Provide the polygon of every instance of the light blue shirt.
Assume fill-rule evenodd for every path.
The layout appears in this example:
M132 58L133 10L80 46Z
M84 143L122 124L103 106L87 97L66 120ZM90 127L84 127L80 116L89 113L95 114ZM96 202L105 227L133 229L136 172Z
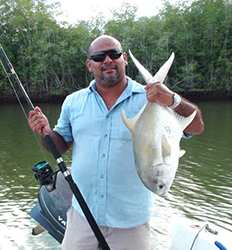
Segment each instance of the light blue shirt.
M95 81L92 81L88 87L73 93L66 98L62 106L62 110L56 126L54 130L61 135L68 142L73 142L72 155L72 175L74 180L78 186L86 201L98 224L113 227L127 228L142 224L149 220L152 206L152 195L150 191L144 187L137 174L134 160L131 134L122 121L121 114L123 109L128 117L132 117L136 115L140 109L146 102L146 97L144 87L138 83L128 78L128 85L112 108L109 111L101 97L97 92L95 86ZM75 198L73 198L73 207L81 214L83 214Z

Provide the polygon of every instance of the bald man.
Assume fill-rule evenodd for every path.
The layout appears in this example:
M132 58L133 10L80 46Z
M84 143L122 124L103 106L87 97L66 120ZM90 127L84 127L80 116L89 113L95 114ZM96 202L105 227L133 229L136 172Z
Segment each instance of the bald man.
M65 152L72 144L72 175L74 180L78 185L111 250L151 250L149 220L151 216L152 200L152 195L141 182L136 172L131 138L129 130L124 125L120 116L122 109L131 117L135 116L146 102L156 102L164 106L173 106L175 93L167 88L159 84L154 85L149 84L145 87L130 78L126 75L127 55L122 49L120 42L112 36L102 35L94 40L89 46L86 64L89 71L94 77L87 88L77 91L66 97L59 118L55 127L51 129L48 120L39 107L29 113L29 124L32 130L42 136L50 135L61 153ZM62 246L62 250L94 250L99 249L98 243L75 198L73 198L72 206L69 210L67 216L67 226ZM203 130L203 123L200 111L197 106L182 98L174 110L185 117L196 110L197 114L192 122L185 131L191 134L200 134Z

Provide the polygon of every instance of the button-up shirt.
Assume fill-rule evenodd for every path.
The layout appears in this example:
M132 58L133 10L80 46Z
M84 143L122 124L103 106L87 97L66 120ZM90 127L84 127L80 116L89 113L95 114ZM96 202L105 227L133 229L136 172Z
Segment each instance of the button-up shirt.
M87 88L77 91L72 94L67 96L62 106L62 110L56 126L54 130L58 133L68 142L73 142L71 171L74 180L78 186L86 201L98 224L113 227L127 228L143 224L149 220L152 200L151 192L145 188L138 176L136 170L133 152L132 140L130 132L122 122L121 115L123 109L128 117L134 117L147 101L144 87L140 84L128 78L128 85L112 107L108 109L102 98L96 90L95 81L92 81ZM75 198L73 198L73 207L81 214L83 214Z

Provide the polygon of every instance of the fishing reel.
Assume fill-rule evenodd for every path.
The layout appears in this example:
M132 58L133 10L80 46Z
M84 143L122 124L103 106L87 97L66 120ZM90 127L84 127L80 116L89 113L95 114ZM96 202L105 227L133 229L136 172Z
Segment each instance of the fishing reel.
M49 192L55 189L56 177L56 173L58 172L54 172L50 165L45 161L40 161L38 162L32 166L32 170L37 181L39 182L40 186L45 186Z

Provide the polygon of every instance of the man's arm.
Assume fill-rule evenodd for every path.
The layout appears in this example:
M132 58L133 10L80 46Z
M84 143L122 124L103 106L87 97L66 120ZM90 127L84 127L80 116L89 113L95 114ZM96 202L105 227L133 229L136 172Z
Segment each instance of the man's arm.
M181 97L181 102L174 110L179 114L186 117L192 114L195 110L197 111L196 115L191 123L185 128L184 132L189 133L194 135L201 134L204 130L204 123L203 121L201 112L199 108L194 104L185 99L186 98Z
M174 110L179 114L186 117L190 115L191 115L196 109L197 113L192 122L185 128L184 132L192 134L201 134L204 130L204 123L203 121L201 112L199 108L194 104L185 99L185 98L181 97L181 100L179 104ZM174 101L174 96L175 92L171 91L168 87L162 84L157 83L155 84L147 84L145 87L146 92L148 101L151 102L156 102L159 104L163 106L172 106Z
M49 122L47 118L43 113L39 107L35 107L35 109L29 112L28 118L28 122L29 126L32 130L34 132L42 136L42 143L47 150L49 150L43 139L46 135L49 135L51 139L52 139L58 150L60 154L62 154L68 150L70 148L71 144L72 143L67 143L63 138L63 137L51 129L50 126Z
M51 130L52 131L48 134L56 146L56 147L60 154L63 154L64 153L71 147L72 143L67 143L63 138L63 137L56 132ZM42 138L42 143L45 148L49 151L49 149L46 144L43 137Z

